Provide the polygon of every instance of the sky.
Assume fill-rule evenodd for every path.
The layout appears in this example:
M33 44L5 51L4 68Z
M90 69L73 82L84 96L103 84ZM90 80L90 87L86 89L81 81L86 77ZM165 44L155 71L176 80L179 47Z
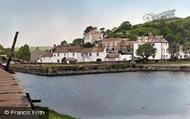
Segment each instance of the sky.
M83 32L86 27L90 25L95 26L99 28L103 27L107 29L111 29L120 25L124 21L129 21L133 24L143 23L143 15L151 12L158 13L163 12L169 10L176 9L176 16L181 17L185 17L190 16L190 1L188 0L0 0L0 44L6 47L10 47L12 43L15 32L19 30L19 35L17 43L17 48L25 44L29 44L31 46L53 46L54 44L58 44L65 39L68 42L72 42L73 39L83 37Z

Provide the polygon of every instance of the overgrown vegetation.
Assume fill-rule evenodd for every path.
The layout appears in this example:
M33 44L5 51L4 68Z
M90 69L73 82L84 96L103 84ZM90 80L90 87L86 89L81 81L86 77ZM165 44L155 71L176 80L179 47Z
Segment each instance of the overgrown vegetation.
M49 119L75 119L75 118L68 115L63 115L56 112L52 110L49 110Z
M48 116L48 119L75 119L75 118L68 115L61 114L53 110L45 108L46 107L37 107L36 106L37 110L42 110L46 112L48 111L48 114L47 112L48 115L44 115L47 117ZM39 119L44 119L44 116L40 117L42 116L39 116Z
M155 49L153 45L149 43L145 43L145 44L139 46L139 47L136 52L138 54L136 55L142 56L140 57L144 60L142 61L147 61L150 56L154 57L156 52L156 47Z
M28 45L26 43L25 45L20 47L20 48L16 53L16 57L22 60L29 61L29 60L31 56L30 49Z

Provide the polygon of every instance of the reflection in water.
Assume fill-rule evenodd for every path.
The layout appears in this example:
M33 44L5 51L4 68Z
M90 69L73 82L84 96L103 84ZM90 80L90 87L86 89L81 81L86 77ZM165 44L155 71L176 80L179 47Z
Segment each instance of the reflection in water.
M63 76L51 77L39 76L27 74L17 73L16 76L30 93L33 98L42 98L42 104L47 106L60 112L68 114L85 119L152 119L185 119L190 118L188 115L190 112L190 74L181 72L141 72L133 72L129 73L124 73L104 74L92 75L70 76Z

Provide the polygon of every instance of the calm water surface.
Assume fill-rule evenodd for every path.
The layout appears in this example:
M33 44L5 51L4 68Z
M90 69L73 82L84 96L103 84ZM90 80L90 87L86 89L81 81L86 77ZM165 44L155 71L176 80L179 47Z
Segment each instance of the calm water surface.
M93 75L69 76L46 77L44 76L39 76L28 74L18 73L15 75L21 82L26 89L31 95L32 98L37 99L41 98L43 106L48 106L53 109L59 112L72 115L81 119L190 119L190 73L180 72L132 72L130 73L99 74Z

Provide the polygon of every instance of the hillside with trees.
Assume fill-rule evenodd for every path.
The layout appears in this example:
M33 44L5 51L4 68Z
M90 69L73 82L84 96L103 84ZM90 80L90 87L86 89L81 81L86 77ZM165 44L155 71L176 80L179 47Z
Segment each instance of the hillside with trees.
M115 28L109 32L106 33L107 37L116 37L129 38L132 40L137 40L135 39L139 36L147 36L150 32L155 35L163 35L167 40L171 40L168 42L172 43L174 41L181 43L179 44L184 44L185 42L190 41L190 17L186 17L188 18L175 18L162 20L158 20L149 22L142 24L135 25L131 25L130 22L126 21L122 23L119 27Z
M190 52L190 17L186 17L188 18L174 18L161 20L157 20L149 22L143 24L131 25L130 22L126 21L121 24L120 26L115 28L111 30L107 30L105 36L110 37L128 38L131 40L137 40L137 37L140 36L147 36L151 33L154 35L163 35L165 39L169 42L169 47L168 51L169 51L172 57L177 57L180 46L182 46L182 50L185 52Z

